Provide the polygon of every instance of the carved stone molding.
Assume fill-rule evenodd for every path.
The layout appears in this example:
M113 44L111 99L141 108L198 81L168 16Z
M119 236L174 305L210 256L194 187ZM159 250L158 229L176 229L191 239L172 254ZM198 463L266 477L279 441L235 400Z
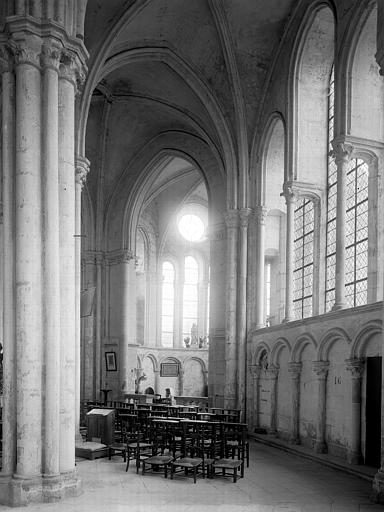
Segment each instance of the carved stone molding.
M233 209L227 211L224 216L225 224L226 222L227 229L234 229L238 228L239 224L239 210Z
M131 261L136 259L135 254L130 250L120 250L122 251L118 251L111 253L107 253L106 252L105 257L109 265L119 264L124 263L130 263Z
M290 204L294 204L297 200L299 196L299 194L297 190L294 186L293 182L289 181L290 182L285 182L283 185L283 191L280 195L284 197L287 205Z
M323 379L327 378L329 366L329 361L314 361L312 364L312 368L313 372L317 375L319 379Z
M346 369L351 372L352 379L361 379L364 370L365 364L365 360L363 359L357 358L354 358L346 360Z
M90 168L90 164L89 160L85 157L81 156L77 156L76 159L76 166L75 175L76 183L81 185L82 189L85 184L87 175L88 175Z

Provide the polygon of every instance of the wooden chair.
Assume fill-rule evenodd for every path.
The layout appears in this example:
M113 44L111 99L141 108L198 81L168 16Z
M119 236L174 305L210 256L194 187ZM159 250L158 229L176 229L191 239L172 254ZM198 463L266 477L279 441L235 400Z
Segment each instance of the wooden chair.
M140 430L140 425L139 422L136 426L134 434L128 439L126 445L127 449L126 466L126 472L129 470L130 460L136 460L136 473L139 473L140 464L142 461L154 455L155 455L154 446L151 439L148 435Z
M205 442L205 438L207 423L200 421L185 421L181 422L183 433L182 450L181 457L171 462L171 479L173 479L174 475L181 472L186 476L188 476L192 473L194 483L196 483L196 479L199 473L203 478L211 475L210 467L215 459L207 457L207 451L209 451Z
M238 476L243 477L244 475L244 463L246 451L246 434L247 430L245 424L231 423L233 424L224 423L221 428L222 444L222 456L214 461L212 468L212 478L219 474L222 476L233 476L233 482L236 483ZM235 454L237 454L237 458L235 458ZM229 455L233 455L230 459Z

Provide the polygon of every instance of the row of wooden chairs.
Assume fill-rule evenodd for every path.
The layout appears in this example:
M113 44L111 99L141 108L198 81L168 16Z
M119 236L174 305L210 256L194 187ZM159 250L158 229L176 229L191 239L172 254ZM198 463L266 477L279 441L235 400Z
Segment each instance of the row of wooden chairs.
M109 458L115 453L120 453L123 457L128 471L131 459L136 461L136 470L138 474L141 464L143 475L150 470L156 473L163 472L165 477L182 473L187 476L192 475L195 483L197 476L212 478L219 473L224 476L232 476L235 483L239 477L244 477L244 461L249 465L249 449L246 424L192 420L185 420L178 418L172 419L159 417L151 419L144 430L142 424L136 422L133 427L126 429L120 442L112 444L109 448Z

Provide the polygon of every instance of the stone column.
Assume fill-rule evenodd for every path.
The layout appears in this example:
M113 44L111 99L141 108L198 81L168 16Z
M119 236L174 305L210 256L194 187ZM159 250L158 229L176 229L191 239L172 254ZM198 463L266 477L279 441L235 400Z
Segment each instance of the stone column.
M318 392L317 421L316 434L315 451L318 453L327 453L327 447L325 438L326 432L325 433L326 417L326 386L328 373L329 363L328 361L315 361L313 364L313 370L317 377L318 383Z
M123 251L121 264L122 280L122 313L122 334L120 342L120 358L121 364L119 369L120 389L120 393L132 392L132 379L131 368L136 368L136 360L132 361L132 355L129 346L136 344L136 296L134 292L135 288L135 279L136 275L135 262L135 257L131 251Z
M336 233L336 258L335 281L335 302L332 310L342 309L346 307L345 294L345 255L346 251L345 247L346 209L346 180L348 167L351 156L353 150L352 146L333 141L333 154L337 167L337 180Z
M285 198L287 211L286 218L286 282L285 315L284 322L288 322L294 320L293 300L294 282L294 215L296 200L296 195L291 185L285 183L283 194Z
M36 40L32 38L18 47L16 58L16 163L15 186L16 200L15 231L16 329L16 358L17 362L16 379L17 392L16 396L17 410L16 414L17 462L15 478L21 480L41 475L42 469L42 364L43 355L42 350L42 286L41 189L41 81L39 52L40 48L36 49Z
M229 210L225 216L225 220L227 228L227 235L226 294L226 328L225 351L225 373L224 396L225 408L236 408L237 402L237 385L238 379L237 356L237 331L236 327L237 307L237 261L239 213L238 210Z
M183 396L184 392L184 368L180 367L179 370L179 396Z
M258 206L255 211L256 221L257 242L256 249L256 289L254 293L256 294L255 302L256 308L256 316L255 321L257 330L265 326L265 316L264 312L265 294L265 228L267 213L267 209L262 206Z
M43 284L44 288L43 299L44 316L45 364L45 414L44 421L45 433L43 447L43 472L46 477L54 477L59 475L59 441L60 437L59 418L60 370L60 338L58 334L60 330L60 270L59 247L59 193L58 132L58 77L60 57L60 50L50 41L43 45L41 60L43 69L42 134L42 163L43 227L44 231L43 248Z
M102 361L102 304L103 282L102 276L103 272L104 257L102 252L97 252L95 256L96 276L95 310L95 334L94 367L95 389L95 396L102 401L101 391L100 390L102 386L102 371L101 367Z
M65 473L73 472L75 468L75 388L76 384L75 353L75 324L76 314L75 299L76 295L75 268L75 186L74 137L75 115L76 63L70 54L64 56L60 67L59 86L59 201L60 227L60 261L61 265L60 276L61 324L60 328L61 336L61 380L60 407L60 472Z
M0 59L0 66L2 73L1 105L2 117L2 170L3 228L4 232L3 243L3 266L4 284L3 293L4 297L3 312L3 336L4 340L3 349L3 398L4 402L2 414L3 423L2 476L7 477L13 473L16 462L16 438L14 434L14 426L16 422L16 376L14 370L16 362L15 329L15 258L16 260L14 235L15 213L15 179L14 175L15 165L15 105L16 101L15 94L15 79L13 67L13 59L6 48L1 48Z
M251 424L255 430L256 429L259 428L259 382L261 370L261 365L254 365L250 367L252 378L252 389L251 412Z
M80 440L80 434L79 430L80 422L80 407L81 359L81 313L80 308L81 286L81 242L82 238L81 227L81 194L89 169L90 163L85 157L77 156L76 160L75 191L76 201L75 224L75 247L76 261L75 276L76 296L75 300L76 308L75 331L75 346L76 358L75 362L76 376L76 384L75 388L76 402L76 415L75 419L76 429L76 438Z
M237 355L237 408L242 411L243 421L245 421L246 415L246 391L247 341L246 337L247 333L247 253L248 255L247 246L248 220L249 220L250 210L246 209L241 209L239 213L240 228L239 231L239 268L237 288L238 288L237 312L237 342L238 346Z
M362 402L361 391L362 375L364 368L364 360L362 359L355 358L346 360L347 369L351 374L352 397L351 410L351 446L346 458L350 464L361 464L363 459L361 449L361 400Z
M300 431L299 427L300 417L300 379L302 368L302 362L289 362L288 365L288 370L291 375L292 381L292 422L291 443L296 445L300 444Z
M158 369L156 370L154 370L154 375L155 383L154 381L155 388L155 392L156 394L160 394L160 370Z
M268 372L270 380L270 426L268 434L277 436L277 387L278 379L279 367L272 364L268 366Z

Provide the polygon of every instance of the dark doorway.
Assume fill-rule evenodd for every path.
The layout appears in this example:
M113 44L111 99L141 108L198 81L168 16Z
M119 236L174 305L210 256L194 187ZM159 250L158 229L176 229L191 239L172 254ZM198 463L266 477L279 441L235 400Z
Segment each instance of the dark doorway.
M381 437L381 397L382 375L382 357L367 357L367 368L366 395L366 439L365 464L374 467L380 467Z

